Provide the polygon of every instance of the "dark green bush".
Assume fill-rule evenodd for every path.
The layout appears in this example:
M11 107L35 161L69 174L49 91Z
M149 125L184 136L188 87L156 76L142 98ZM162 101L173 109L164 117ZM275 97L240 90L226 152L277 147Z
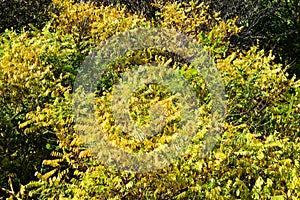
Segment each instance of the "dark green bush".
M52 17L51 15L53 11L53 7L52 0L32 0L28 1L24 0L2 0L0 3L0 32L4 32L5 29L12 29L20 31L25 27L26 29L30 28L29 24L31 24L35 27L41 29L45 24Z
M291 75L295 73L299 79L300 75L300 45L300 2L297 0L250 0L246 1L242 0L203 0L199 1L207 3L212 11L220 11L222 19L226 20L238 16L237 24L244 27L242 31L235 37L230 38L232 47L236 47L244 49L249 49L259 41L259 46L267 52L272 50L275 56L275 62L284 64L284 66L290 65L292 67L288 71Z

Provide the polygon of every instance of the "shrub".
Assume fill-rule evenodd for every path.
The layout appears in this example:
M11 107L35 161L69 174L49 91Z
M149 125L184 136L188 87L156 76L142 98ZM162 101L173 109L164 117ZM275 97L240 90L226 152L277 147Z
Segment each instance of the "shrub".
M286 71L279 64L275 64L272 54L265 56L265 52L260 50L255 46L246 51L242 50L228 51L231 37L240 31L233 20L224 21L216 14L211 15L204 4L197 5L192 0L189 4L168 3L156 14L157 22L146 21L137 15L125 14L125 10L105 6L96 7L92 4L77 4L56 1L57 6L62 9L62 13L53 20L43 32L25 32L19 36L8 32L9 41L2 36L1 69L1 103L7 107L2 115L14 116L22 108L25 113L14 120L13 129L1 128L2 134L11 134L7 138L21 138L14 135L24 135L26 142L36 141L28 137L41 138L45 131L51 131L53 138L57 138L58 145L52 148L51 158L46 154L43 163L44 171L34 170L39 181L32 181L25 185L21 181L20 192L14 192L5 184L5 189L11 196L26 199L38 198L43 199L208 199L294 199L300 198L299 161L300 156L299 129L300 114L299 88L300 82L293 78L288 80ZM154 137L141 144L137 144L120 131L116 129L110 109L107 105L110 101L112 86L123 72L138 65L153 62L170 65L184 75L194 88L202 104L201 108L204 113L199 117L204 125L197 133L186 154L167 167L147 173L121 172L107 166L94 158L75 132L71 89L79 62L100 42L117 33L139 27L152 27L172 29L183 33L195 39L209 51L222 75L227 95L227 113L225 125L217 144L209 155L203 158L199 157L199 151L203 146L202 137L208 132L205 125L209 122L211 100L202 77L191 69L190 65L171 53L155 49L138 50L122 56L110 65L104 80L99 80L96 103L98 120L108 133L112 142L131 151L149 151L158 143L166 142L168 134L167 130L158 137ZM169 104L176 115L176 102L168 101L172 95L167 90L156 85L145 86L134 94L131 103L131 114L139 122L147 121L148 113L143 111L148 109L154 102L146 96L150 86L153 94L163 104ZM176 128L177 120L169 119L166 129ZM25 91L24 98L16 91ZM43 145L37 145L37 149L43 149ZM10 154L4 154L10 159ZM110 16L104 19L103 15Z
M290 65L289 73L291 74L290 79L295 73L299 79L300 73L300 65L299 56L300 50L299 45L300 39L299 35L300 17L299 10L300 6L299 1L295 0L288 1L280 0L279 1L275 0L268 1L262 0L249 0L251 1L233 0L228 1L220 0L203 0L199 2L204 2L208 4L212 12L217 11L221 12L220 16L225 20L231 19L238 16L237 24L244 27L237 37L231 37L231 45L238 48L248 50L254 45L258 44L267 54L271 49L276 57L275 58L275 62L284 64L283 67Z
M2 0L0 6L0 32L4 32L7 29L13 29L20 32L23 28L30 29L30 24L37 28L42 29L46 22L51 19L51 14L55 9L52 4L52 0L36 0L32 1L12 0Z
M49 116L53 111L48 109L53 104L59 102L66 92L72 87L78 66L92 47L116 32L128 29L133 28L138 21L143 22L135 17L125 18L124 11L113 8L102 7L98 8L84 4L79 5L67 1L65 2L54 2L56 8L64 12L61 16L57 15L40 31L36 29L31 31L24 31L19 34L7 30L0 38L0 54L1 58L0 69L0 84L1 90L0 94L1 116L0 128L1 134L0 142L1 160L0 172L2 175L0 179L1 185L3 189L12 195L17 192L20 184L24 185L32 180L37 180L34 176L35 172L40 172L43 160L49 157L51 151L58 148L57 143L57 138L61 137L55 126L62 126L53 118ZM89 26L83 26L82 21L87 19L80 16L90 16ZM115 29L116 24L112 23L118 19L121 20L119 30ZM72 120L62 121L67 123L72 133ZM38 113L47 111L47 116L40 116ZM105 21L101 16L105 13L109 18ZM55 117L62 115L63 110L60 110ZM96 20L101 21L103 25L95 23ZM76 17L78 10L81 15ZM42 171L48 169L47 165Z

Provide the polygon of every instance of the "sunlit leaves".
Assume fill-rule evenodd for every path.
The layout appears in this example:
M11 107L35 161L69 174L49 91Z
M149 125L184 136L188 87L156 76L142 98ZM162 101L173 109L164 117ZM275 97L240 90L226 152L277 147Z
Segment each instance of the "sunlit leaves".
M241 30L235 24L235 20L222 21L217 14L210 15L205 4L198 5L194 2L173 4L169 3L156 13L158 21L154 23L146 21L137 15L131 15L121 9L103 6L97 7L92 4L74 3L67 1L53 1L62 14L53 18L42 31L23 32L19 34L8 31L0 39L0 103L1 107L0 142L1 170L5 169L6 180L0 177L1 183L5 183L6 192L10 190L10 183L23 175L8 171L12 167L21 167L26 162L29 167L26 173L35 175L38 180L21 187L19 196L31 198L116 199L183 199L296 199L300 197L299 162L300 156L299 134L300 108L299 104L300 84L294 78L289 79L280 65L274 64L272 54L264 56L265 52L259 51L256 46L247 51L228 52L229 38ZM205 158L199 158L199 151L203 146L203 138L209 129L205 126L210 120L211 97L203 80L196 70L177 56L157 49L138 50L124 55L110 65L105 76L99 81L95 103L97 119L111 143L128 151L150 151L171 141L174 133L179 129L180 104L169 89L153 84L145 85L134 92L129 103L131 119L142 126L147 124L155 114L167 114L167 124L160 134L140 142L116 126L110 107L112 89L122 73L137 66L152 63L167 65L185 77L196 92L200 102L199 130L185 155L170 165L162 169L147 173L118 172L100 162L92 156L87 147L75 131L87 128L78 124L74 128L74 118L72 108L72 86L79 64L95 46L114 34L135 28L157 26L161 28L170 28L188 35L198 41L209 51L222 75L226 90L228 109L224 128L216 146ZM150 108L155 105L166 112L157 113Z

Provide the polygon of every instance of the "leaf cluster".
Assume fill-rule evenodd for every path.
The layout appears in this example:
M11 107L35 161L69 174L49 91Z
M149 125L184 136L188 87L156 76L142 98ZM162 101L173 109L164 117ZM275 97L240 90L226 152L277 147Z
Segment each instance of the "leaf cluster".
M296 199L300 198L299 162L300 158L299 128L300 114L300 82L293 78L289 79L285 68L274 62L274 56L266 53L254 45L247 51L240 49L230 50L231 38L242 30L236 24L236 20L223 21L218 13L210 14L209 9L205 4L197 4L193 1L186 3L166 3L160 10L155 12L156 21L147 20L137 14L130 14L124 9L90 3L76 3L68 1L52 1L61 12L48 22L42 31L36 30L24 31L19 34L8 30L0 38L0 104L2 108L0 112L0 171L1 195L17 199ZM166 110L166 123L159 135L139 141L134 139L116 126L110 107L112 89L122 74L138 66L153 62L162 66L169 66L184 76L195 91L201 103L199 121L201 125L185 155L164 168L146 173L119 171L98 160L79 135L81 129L92 130L92 122L84 124L75 124L73 109L74 94L72 90L75 78L81 63L96 46L111 36L139 27L154 27L171 29L185 34L199 42L210 54L222 76L226 92L227 104L227 113L224 127L213 150L205 157L199 156L199 149L203 148L203 137L208 133L212 102L209 92L201 74L176 54L152 48L134 51L120 57L108 66L106 74L98 83L96 98L96 108L97 120L112 143L132 152L148 152L171 140L178 127L180 104L169 89L153 84L146 85L135 91L130 100L130 110L131 118L142 126L148 124L154 112L150 108L158 104Z

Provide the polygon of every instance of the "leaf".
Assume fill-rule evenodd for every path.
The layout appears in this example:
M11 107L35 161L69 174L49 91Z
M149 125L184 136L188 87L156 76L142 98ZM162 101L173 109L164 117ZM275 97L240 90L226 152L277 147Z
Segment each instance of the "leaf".
M271 196L271 200L285 200L285 199L283 195L280 195L276 196Z

